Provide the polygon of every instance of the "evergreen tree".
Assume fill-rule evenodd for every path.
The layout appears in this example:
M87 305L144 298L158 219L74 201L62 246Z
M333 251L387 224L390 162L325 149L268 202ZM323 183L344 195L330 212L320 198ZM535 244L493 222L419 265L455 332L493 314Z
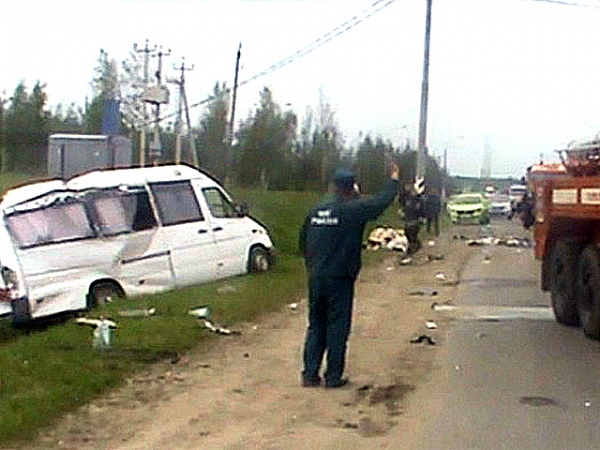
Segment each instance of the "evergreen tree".
M242 186L260 186L266 189L272 188L279 189L285 185L286 171L291 160L292 148L294 144L297 124L297 118L292 112L282 113L281 108L275 103L271 91L265 87L260 93L260 103L256 111L242 124L239 134L240 140L238 173L238 180Z
M45 110L47 99L46 93L44 92L45 86L38 81L29 95L24 82L20 82L15 90L9 106L5 114L5 142L6 150L3 165L3 171L20 171L32 173L45 173L47 157L47 140L49 132L49 113Z
M200 165L221 180L225 180L230 164L230 160L227 155L229 150L228 134L229 96L229 92L224 82L221 86L217 81L213 89L213 99L207 106L200 120L197 140Z

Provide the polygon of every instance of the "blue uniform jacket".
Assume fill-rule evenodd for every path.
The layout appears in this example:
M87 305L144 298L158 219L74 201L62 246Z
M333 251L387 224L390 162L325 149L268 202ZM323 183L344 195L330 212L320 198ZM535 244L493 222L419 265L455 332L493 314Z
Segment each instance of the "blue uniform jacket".
M315 207L306 218L301 229L299 241L300 249L305 259L306 267L310 277L331 277L356 279L361 267L361 255L363 234L366 223L377 218L393 201L398 191L399 180L390 180L382 192L371 198L358 198L350 200L345 200L337 194L331 199Z

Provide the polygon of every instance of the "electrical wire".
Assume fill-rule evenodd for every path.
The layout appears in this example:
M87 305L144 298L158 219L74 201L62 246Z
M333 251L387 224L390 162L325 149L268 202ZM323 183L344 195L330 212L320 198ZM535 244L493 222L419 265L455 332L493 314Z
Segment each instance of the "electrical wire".
M321 36L311 43L287 57L273 64L269 67L246 79L238 83L238 88L252 82L286 66L303 57L336 38L363 22L393 3L398 0L378 0L365 9L340 25ZM190 105L189 110L208 103L216 99L215 95L211 95L198 102ZM161 117L159 122L174 116L178 113L174 112ZM226 88L223 93L231 92L231 88ZM148 124L157 123L149 121Z
M397 0L377 0L372 4L361 12L299 50L275 63L269 67L238 83L238 88L252 82L286 66L307 55L360 24L396 1ZM575 6L596 9L600 9L600 5L590 5L566 1L567 0L525 0L527 1L542 2L556 4L566 6ZM216 96L212 95L198 102L191 104L189 109L204 105L216 99ZM159 122L174 116L178 113L174 112L161 117ZM232 88L226 88L223 93L229 93ZM157 123L154 121L147 124Z
M600 9L600 4L597 5L585 4L578 3L565 1L563 0L529 0L527 1L542 2L556 4L566 6L574 6L587 8L596 9Z

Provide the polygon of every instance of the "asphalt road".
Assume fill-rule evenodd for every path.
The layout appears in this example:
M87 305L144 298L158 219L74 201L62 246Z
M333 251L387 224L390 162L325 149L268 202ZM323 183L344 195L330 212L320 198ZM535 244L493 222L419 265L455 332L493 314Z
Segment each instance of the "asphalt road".
M404 448L433 449L600 449L600 343L585 339L581 330L562 326L556 323L551 313L549 294L539 291L539 262L534 261L532 249L501 246L483 246L474 249L474 253L463 273L455 308L444 312L456 319L448 323L440 357L440 373L414 400L413 404L424 405L416 409L414 419L420 422L415 436L406 436ZM491 232L495 237L522 236L526 234L519 224L500 219L492 221ZM461 227L454 232L471 237L480 233L479 227Z

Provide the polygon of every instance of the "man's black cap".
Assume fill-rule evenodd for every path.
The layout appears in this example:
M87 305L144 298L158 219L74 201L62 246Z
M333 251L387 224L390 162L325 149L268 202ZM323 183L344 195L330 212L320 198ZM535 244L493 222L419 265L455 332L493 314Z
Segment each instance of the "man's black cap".
M357 178L356 174L350 170L346 169L340 169L335 172L333 179L335 185L339 190L346 191L353 191Z

